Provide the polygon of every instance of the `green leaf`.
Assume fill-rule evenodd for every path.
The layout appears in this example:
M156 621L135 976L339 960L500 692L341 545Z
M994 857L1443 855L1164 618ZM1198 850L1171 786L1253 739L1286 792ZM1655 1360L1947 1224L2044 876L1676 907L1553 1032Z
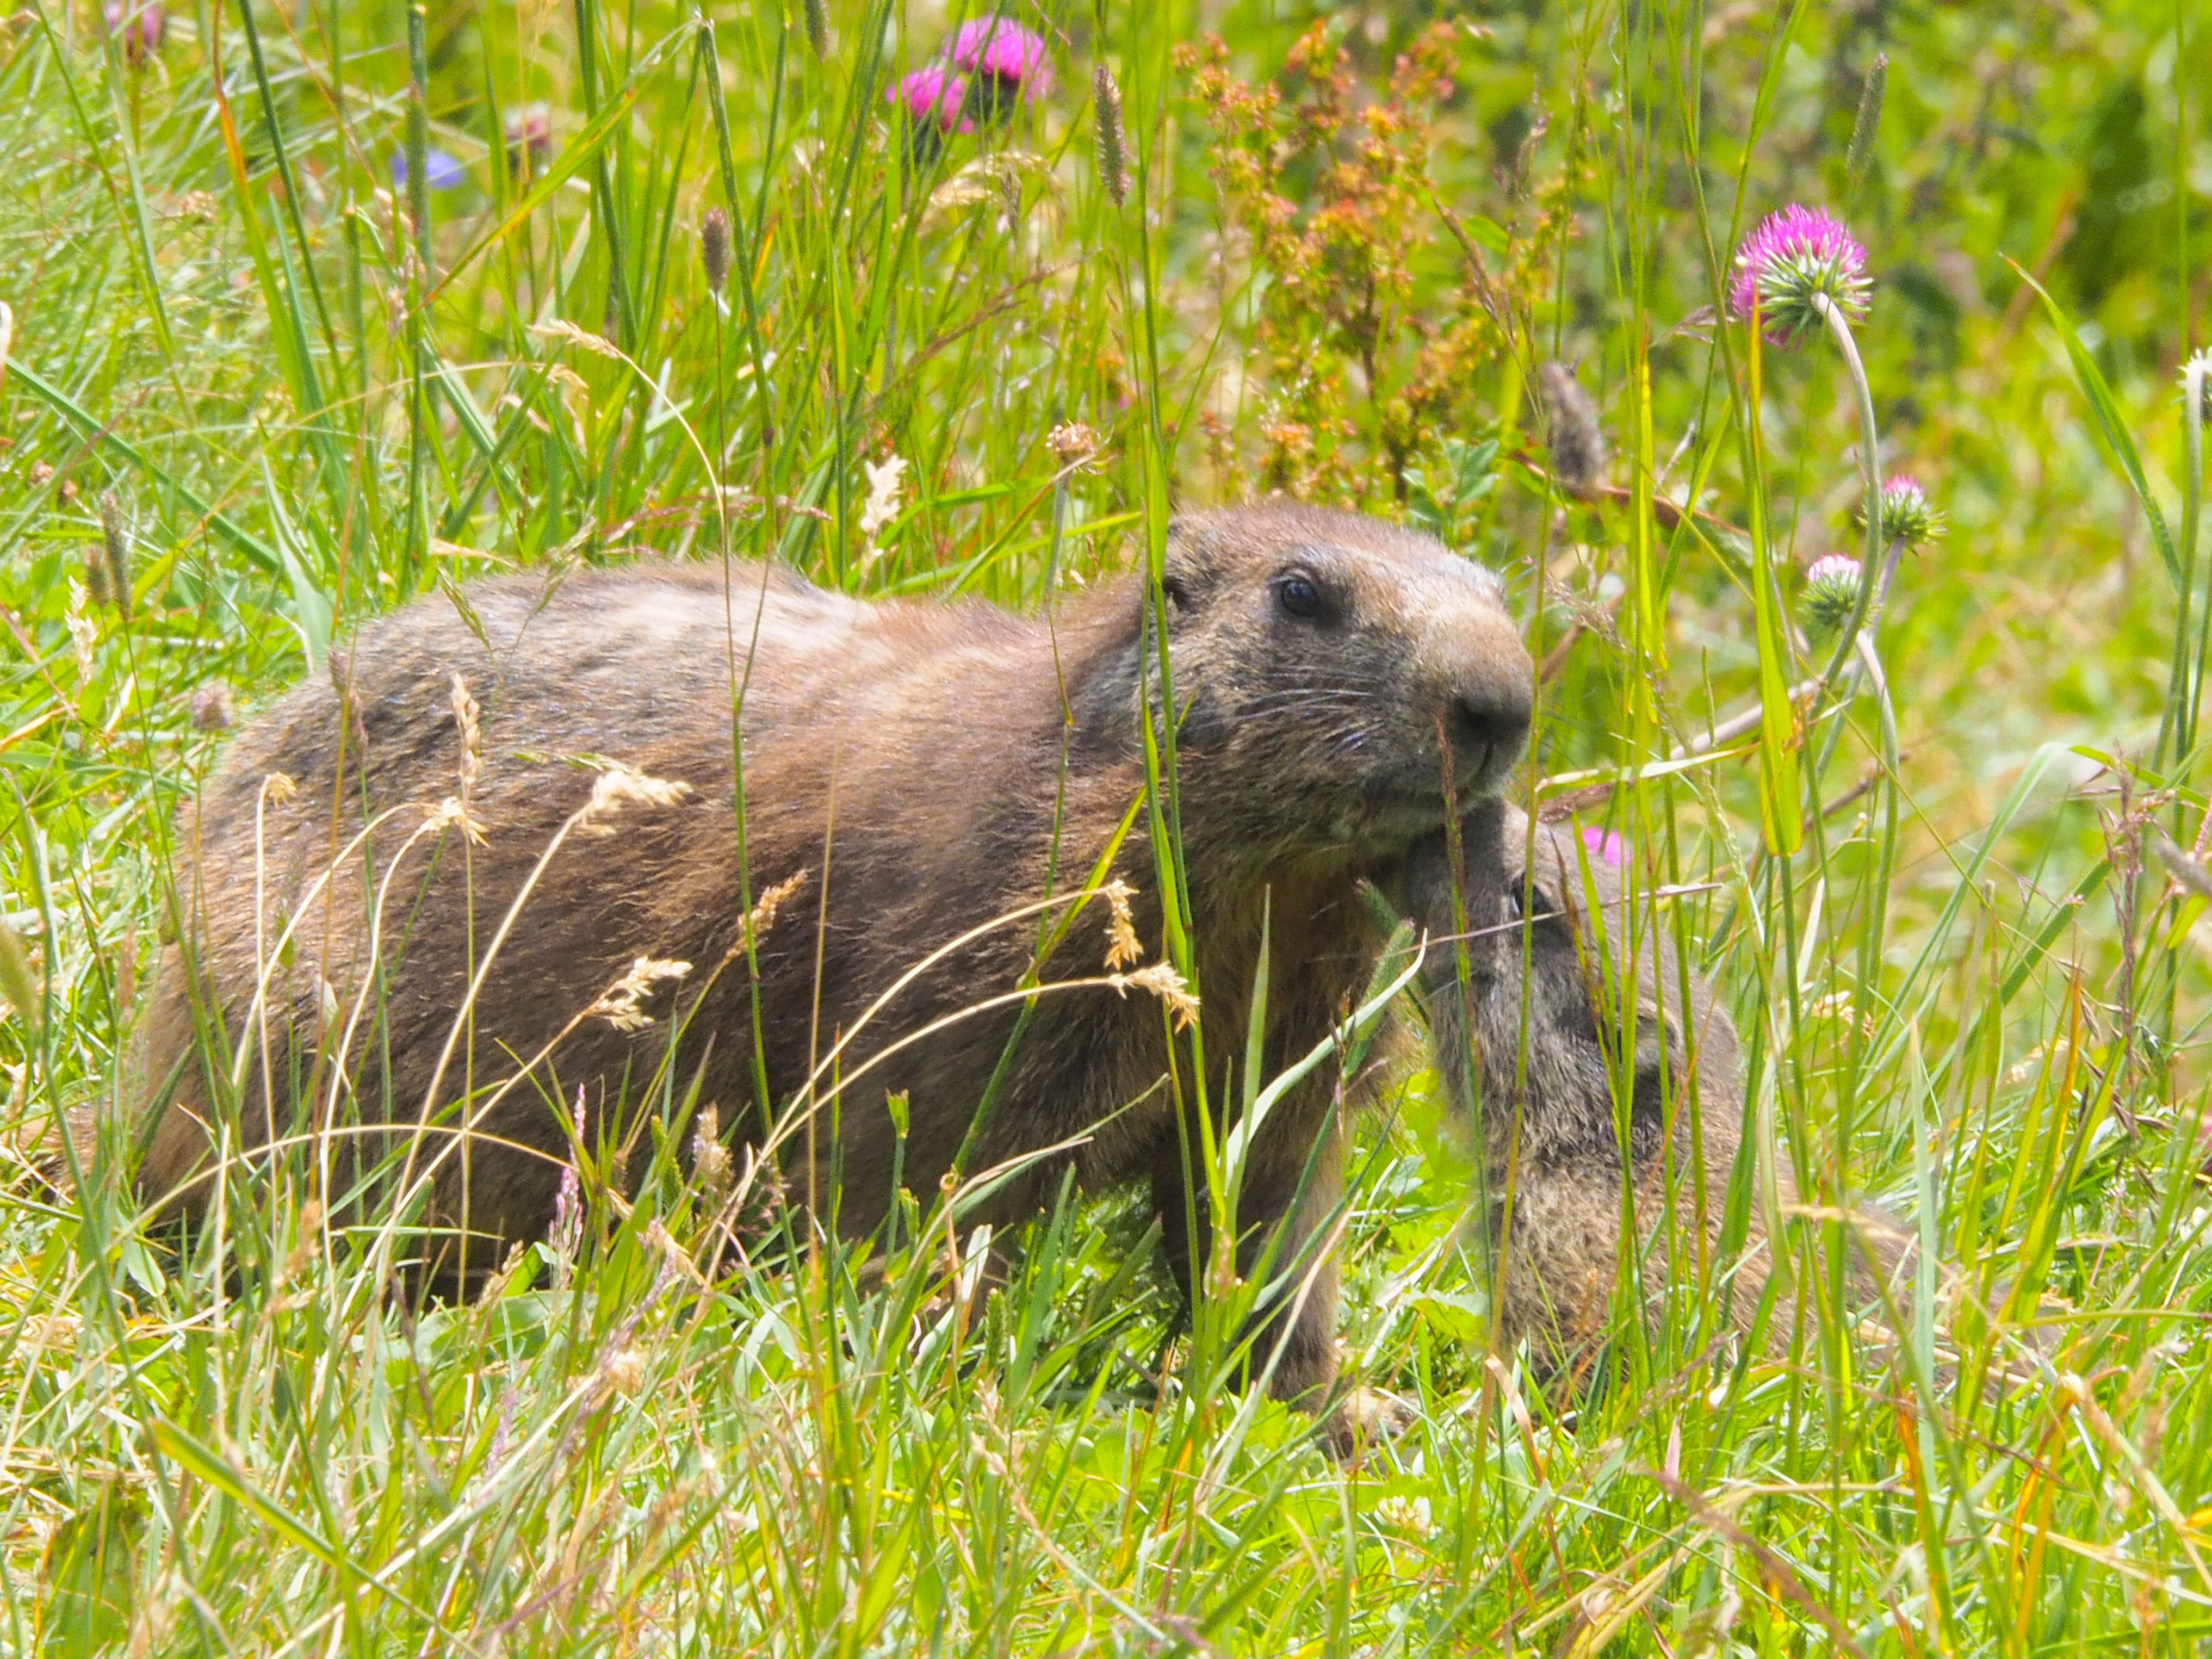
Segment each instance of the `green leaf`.
M41 1621L40 1651L51 1659L74 1659L117 1649L129 1633L133 1589L132 1556L145 1517L131 1495L112 1483L101 1483L88 1496L88 1501L57 1530L46 1560L46 1599Z
M2184 574L2180 556L2159 507L2149 489L2143 465L2112 392L2069 319L2050 294L2026 270L2008 259L2027 284L2040 297L2051 320L2064 344L2075 375L2088 401L2104 442L2143 508L2160 556L2177 592L2181 588Z

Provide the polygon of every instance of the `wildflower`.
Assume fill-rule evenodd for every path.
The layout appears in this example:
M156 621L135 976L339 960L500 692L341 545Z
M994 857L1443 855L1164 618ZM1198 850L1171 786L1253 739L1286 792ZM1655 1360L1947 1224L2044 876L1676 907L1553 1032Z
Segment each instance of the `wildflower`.
M2185 410L2193 396L2199 420L2212 419L2212 348L2197 353L2185 363L2183 372ZM4 373L5 336L0 336L0 373Z
M134 9L128 0L108 0L101 13L106 33L117 40L125 61L135 66L159 52L166 34L166 7L157 3L148 3Z
M1375 1520L1382 1526L1417 1540L1429 1537L1434 1530L1430 1499L1424 1498L1411 1498L1394 1493L1376 1503L1373 1512Z
M1618 834L1596 826L1584 826L1579 831L1580 841L1592 856L1612 866L1620 867L1626 862L1627 848L1625 839Z
M545 1244L553 1259L555 1288L564 1288L568 1283L570 1267L580 1246L583 1220L580 1180L574 1165L564 1167L556 1195L553 1214ZM582 1089L578 1088L577 1109L580 1121L582 1111Z
M431 148L425 152L424 182L428 189L445 190L457 187L466 182L466 171L463 164L450 154ZM396 188L405 188L410 173L404 149L394 150L391 161L391 174Z
M863 461L863 471L868 481L868 494L858 524L862 536L872 550L878 533L895 521L899 514L902 493L902 477L908 463L895 453L880 464Z
M1022 98L1041 99L1049 89L1051 78L1047 45L1039 35L1009 19L994 15L964 23L956 33L945 52L951 65L970 76L968 92L969 112L989 122L1011 110Z
M552 154L552 128L550 106L542 100L526 104L507 111L503 124L503 134L509 167L515 171L534 171L546 164Z
M1946 534L1945 514L1930 504L1923 488L1909 474L1893 475L1881 489L1879 507L1880 539L1886 544L1901 542L1909 549L1917 549ZM1857 514L1863 527L1866 520L1863 505Z
M1738 319L1749 321L1756 309L1770 339L1788 345L1804 330L1820 325L1823 298L1850 321L1862 320L1867 313L1869 288L1865 250L1838 222L1823 210L1793 204L1767 216L1747 238L1737 253L1729 306Z
M1553 474L1564 489L1578 496L1587 495L1601 480L1607 458L1607 447L1593 403L1571 367L1552 361L1542 365L1540 378L1550 419L1550 447Z
M1101 445L1096 430L1081 421L1060 423L1050 429L1045 441L1046 449L1064 466L1078 465L1094 455Z
M617 763L605 768L595 781L592 793L580 817L579 827L584 833L602 836L614 834L614 827L604 821L634 805L667 806L681 804L695 793L690 785L680 781L653 777Z
M1105 63L1097 64L1093 74L1094 120L1097 166L1101 184L1111 202L1118 208L1125 202L1129 184L1125 131L1122 118L1121 95Z
M1804 613L1808 627L1820 633L1833 630L1850 617L1857 604L1863 583L1863 568L1859 560L1841 555L1829 555L1815 562L1808 571L1803 596Z
M635 1394L641 1386L646 1375L647 1359L642 1351L633 1346L627 1346L610 1353L604 1364L603 1373L607 1382L615 1392L624 1395Z
M641 956L635 958L631 966L599 1000L588 1012L606 1019L617 1030L631 1031L645 1029L653 1024L653 1017L645 1012L644 1005L662 984L683 979L690 973L692 965L689 961L651 958Z
M228 731L234 720L232 689L226 684L216 682L198 688L191 696L190 706L190 723L193 730L203 732Z
M954 132L971 133L975 125L963 113L969 93L968 77L940 66L934 65L907 74L887 92L887 99L902 108L914 133L918 153L927 154L942 137Z
M719 297L724 290L729 273L731 256L730 224L727 216L720 207L709 209L702 218L701 228L701 257L710 293Z

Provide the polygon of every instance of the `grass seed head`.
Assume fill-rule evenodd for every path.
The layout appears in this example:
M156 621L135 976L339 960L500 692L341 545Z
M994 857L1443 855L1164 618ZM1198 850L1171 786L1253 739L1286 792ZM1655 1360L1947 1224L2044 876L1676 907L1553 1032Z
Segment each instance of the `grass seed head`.
M684 979L690 973L692 963L683 960L651 958L641 956L635 958L631 966L601 997L590 1011L619 1030L634 1031L648 1028L653 1022L653 1017L644 1006L662 985Z
M695 793L687 782L650 776L617 763L600 771L578 824L581 833L604 836L615 833L615 826L609 821L629 808L638 806L668 806L681 804Z
M1878 52L1870 64L1863 84L1862 94L1847 155L1846 168L1848 176L1856 182L1863 176L1874 147L1884 101L1888 61L1886 53Z
M1130 904L1133 889L1118 877L1107 884L1102 891L1110 909L1107 927L1108 944L1104 963L1109 971L1116 971L1141 958L1142 947L1133 927Z
M897 520L902 507L902 476L908 464L905 459L893 453L882 462L863 461L862 466L869 486L858 525L864 540L874 552L878 534Z
M745 939L755 941L773 925L780 908L800 890L806 882L808 872L802 870L767 889L757 898L746 919ZM736 950L742 951L744 945L742 941Z
M1165 960L1132 973L1109 975L1108 982L1122 995L1130 988L1143 990L1158 997L1172 1016L1178 1030L1190 1030L1197 1022L1200 1003L1178 970Z
M488 834L484 823L472 813L466 804L460 798L450 796L444 799L429 814L428 823L434 828L458 827L470 843L479 846L488 844Z
M471 800L482 769L480 709L460 674L457 671L451 675L450 698L461 743L460 781L460 799L465 809Z
M702 1108L696 1120L691 1148L694 1173L702 1190L717 1201L729 1191L732 1162L728 1148L721 1143L718 1107L711 1104Z
M1550 361L1542 366L1540 378L1550 422L1549 443L1553 473L1564 489L1578 496L1588 495L1601 480L1608 451L1593 402L1569 365Z
M726 285L731 263L731 229L728 217L721 208L710 208L702 218L701 228L701 254L709 292L719 298Z
M1129 187L1126 134L1120 90L1106 64L1102 61L1095 66L1093 76L1094 120L1097 167L1101 184L1113 204L1118 208L1125 203Z
M112 599L126 622L131 612L132 589L127 539L123 525L120 506L112 490L102 494L97 505L102 533L101 546Z

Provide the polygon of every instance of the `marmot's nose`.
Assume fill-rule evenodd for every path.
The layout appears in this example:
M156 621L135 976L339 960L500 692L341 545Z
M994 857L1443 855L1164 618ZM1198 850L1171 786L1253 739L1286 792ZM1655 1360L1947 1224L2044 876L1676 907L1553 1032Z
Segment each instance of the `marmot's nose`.
M1449 724L1452 744L1463 766L1479 764L1487 759L1507 765L1518 757L1528 737L1532 715L1531 699L1525 686L1501 696L1497 689L1486 687L1478 690L1463 690L1453 700Z
M1486 608L1455 619L1443 701L1445 734L1454 752L1455 769L1477 790L1499 785L1520 757L1529 737L1534 702L1534 664L1504 612Z

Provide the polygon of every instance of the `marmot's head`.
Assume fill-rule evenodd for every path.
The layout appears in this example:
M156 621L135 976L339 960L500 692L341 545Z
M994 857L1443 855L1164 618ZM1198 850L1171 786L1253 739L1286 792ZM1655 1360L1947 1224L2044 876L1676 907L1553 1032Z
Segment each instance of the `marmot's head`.
M1171 525L1163 578L1173 698L1179 711L1180 804L1187 831L1201 829L1215 853L1246 849L1261 860L1295 853L1389 854L1442 823L1449 790L1462 804L1499 789L1524 749L1531 719L1534 672L1495 574L1419 533L1365 516L1296 507L1271 506L1179 518ZM1080 697L1084 721L1094 734L1125 744L1135 736L1136 681L1153 597L1138 587L1146 616L1127 646L1098 662ZM1158 664L1142 667L1157 701Z
M1710 1149L1723 1157L1733 1152L1741 1100L1737 1036L1703 979L1682 973L1665 925L1650 913L1648 888L1632 907L1615 867L1567 831L1528 823L1517 809L1490 802L1462 819L1460 873L1455 882L1444 836L1425 838L1407 859L1405 897L1411 915L1431 937L1424 971L1432 996L1456 1006L1462 936L1485 1074L1480 1092L1503 1105L1524 1098L1518 1129L1528 1157L1565 1162L1617 1159L1625 1121L1632 1160L1641 1170L1662 1148L1666 1122L1676 1120L1694 1063ZM1507 1110L1491 1128L1502 1133L1516 1117ZM1626 1116L1615 1102L1626 1085Z

